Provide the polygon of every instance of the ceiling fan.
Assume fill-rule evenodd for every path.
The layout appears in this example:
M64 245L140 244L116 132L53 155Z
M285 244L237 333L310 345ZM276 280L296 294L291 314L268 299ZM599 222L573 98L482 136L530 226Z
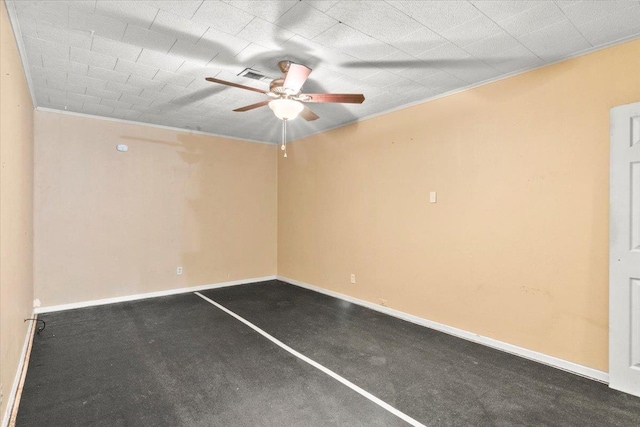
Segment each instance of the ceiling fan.
M271 83L268 91L210 77L205 79L208 81L264 94L273 98L232 110L236 112L244 112L268 105L277 117L284 121L294 119L299 115L307 121L313 121L320 117L302 103L362 103L365 99L363 94L335 94L331 93L313 94L306 94L301 92L302 87L312 70L304 65L291 62L287 60L279 61L278 65L284 77L275 79Z

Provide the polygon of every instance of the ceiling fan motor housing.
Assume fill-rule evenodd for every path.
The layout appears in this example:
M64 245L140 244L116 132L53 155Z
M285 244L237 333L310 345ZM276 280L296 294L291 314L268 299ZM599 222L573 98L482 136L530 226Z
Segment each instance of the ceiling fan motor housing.
M280 95L281 94L286 94L286 92L283 86L284 82L284 78L278 78L273 80L270 84L270 92Z

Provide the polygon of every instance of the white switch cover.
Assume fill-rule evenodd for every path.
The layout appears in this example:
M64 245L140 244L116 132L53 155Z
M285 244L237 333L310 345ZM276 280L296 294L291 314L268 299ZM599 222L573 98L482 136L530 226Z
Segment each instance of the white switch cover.
M177 275L182 275L183 269L182 267L177 267Z
M435 191L431 191L429 195L429 199L430 203L436 203L437 199L437 196Z
M353 285L354 284L356 283L356 279L355 274L351 274L350 277L350 281Z

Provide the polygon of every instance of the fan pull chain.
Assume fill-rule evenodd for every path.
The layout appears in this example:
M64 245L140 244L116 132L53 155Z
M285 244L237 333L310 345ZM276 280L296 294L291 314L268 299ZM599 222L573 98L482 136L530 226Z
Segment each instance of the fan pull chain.
M287 158L286 145L286 124L287 120L283 118L282 123L283 121L282 130L282 141L281 150L284 151L284 155L283 157Z

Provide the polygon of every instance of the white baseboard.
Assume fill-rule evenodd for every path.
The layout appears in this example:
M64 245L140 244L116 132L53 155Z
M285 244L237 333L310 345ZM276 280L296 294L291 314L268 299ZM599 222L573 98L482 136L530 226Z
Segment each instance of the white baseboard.
M429 320L353 297L332 291L282 276L277 276L278 280L297 286L318 292L356 304L395 317L467 340L509 353L585 377L605 383L609 383L609 373L558 358L477 334Z
M35 313L39 314L87 307L117 303L159 297L187 293L206 290L239 285L267 281L276 279L276 276L264 276L262 277L252 278L190 287L172 289L161 291L117 297L73 303L49 306L35 308Z
M205 285L111 298L36 308L35 313L45 313L108 304L151 298L232 286L267 281L275 279L337 298L413 323L493 348L579 375L605 383L610 382L608 373L582 365L504 342L406 313L353 297L282 276L265 276L261 277ZM23 354L26 350L28 339L26 339ZM16 396L10 395L10 402Z
M13 383L9 394L7 398L7 403L4 415L3 414L1 427L8 427L10 421L13 408L16 398L17 391L20 385L23 369L26 362L27 352L31 338L32 331L34 330L33 325L30 323L27 331L22 350ZM33 313L30 317L34 317Z

